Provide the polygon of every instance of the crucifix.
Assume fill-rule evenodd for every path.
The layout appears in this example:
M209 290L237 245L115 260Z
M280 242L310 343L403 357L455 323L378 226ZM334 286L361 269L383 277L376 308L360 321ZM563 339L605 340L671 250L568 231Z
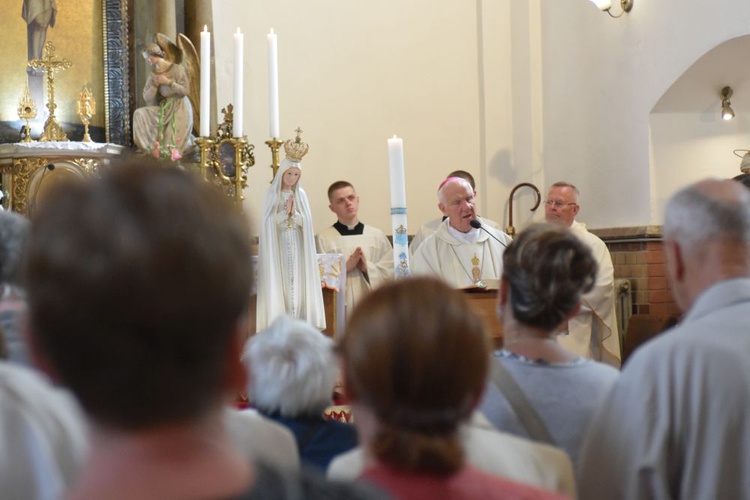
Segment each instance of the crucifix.
M34 59L28 62L28 66L36 69L40 69L45 72L47 81L48 101L46 105L49 111L49 116L46 121L44 127L44 132L39 141L68 141L67 137L61 127L57 122L55 116L55 110L57 106L54 97L54 76L55 72L67 69L72 65L71 61L64 59L55 57L55 50L54 46L51 42L47 42L44 47L42 59Z

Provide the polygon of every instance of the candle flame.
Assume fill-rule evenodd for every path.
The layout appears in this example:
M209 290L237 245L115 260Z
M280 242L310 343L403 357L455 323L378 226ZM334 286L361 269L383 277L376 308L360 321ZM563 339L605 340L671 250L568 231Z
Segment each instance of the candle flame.
M204 25L204 28L203 32L207 32L208 31L207 29L207 25Z
M270 30L269 34L272 35L274 34L274 29L272 28L270 28Z
M241 34L240 28L238 26L237 29L236 34Z

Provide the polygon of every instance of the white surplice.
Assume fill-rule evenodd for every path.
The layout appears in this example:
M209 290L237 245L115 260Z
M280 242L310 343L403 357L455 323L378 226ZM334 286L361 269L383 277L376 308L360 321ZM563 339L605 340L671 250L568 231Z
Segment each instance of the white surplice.
M365 224L362 235L341 235L335 227L331 226L321 231L316 236L317 246L319 253L342 253L345 261L357 247L361 247L367 262L367 277L357 268L347 272L345 288L347 315L361 298L369 292L394 276L393 247L384 233L378 229Z
M468 233L460 233L451 227L448 218L438 226L435 232L423 241L417 249L411 263L412 275L428 275L440 277L454 288L465 288L477 286L480 282L484 283L489 280L500 280L502 273L502 256L506 245L510 244L511 238L506 234L483 224L487 231L472 228ZM492 238L488 232L495 236L500 242Z
M621 359L620 344L615 305L614 270L611 257L605 243L595 235L587 231L584 224L574 221L569 229L578 239L589 247L598 266L596 281L591 291L582 296L580 312L568 321L568 334L558 336L559 343L575 354L603 362L615 367L619 368Z

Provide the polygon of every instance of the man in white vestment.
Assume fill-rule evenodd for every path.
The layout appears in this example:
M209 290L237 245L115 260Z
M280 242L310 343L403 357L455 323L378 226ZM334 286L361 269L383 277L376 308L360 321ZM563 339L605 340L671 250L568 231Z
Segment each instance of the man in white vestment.
M346 258L346 305L347 315L362 297L394 275L394 265L392 245L384 233L378 229L360 222L358 218L359 197L351 183L344 181L337 181L328 188L329 208L337 217L337 222L316 234L316 241L318 253L342 253Z
M713 179L691 185L675 193L666 205L663 233L667 272L674 300L684 315L681 324L638 349L630 359L591 425L582 449L580 468L580 486L582 499L750 499L750 330L750 192L738 182Z
M597 236L587 231L585 225L574 220L580 209L578 188L568 182L557 182L550 187L545 204L545 215L547 222L565 225L580 240L589 247L598 265L597 278L593 288L581 298L581 311L568 321L568 328L565 334L558 336L559 343L573 353L602 362L619 368L621 359L620 345L615 306L614 269L610 254L604 242Z
M421 225L409 244L410 255L414 255L421 242L428 236L432 234L446 217L443 215L442 217L431 220ZM474 178L469 172L462 170L456 170L447 175L447 177L459 177L468 181L474 191L474 194L476 198L476 186ZM501 225L491 220L482 217L483 224L502 231Z
M72 394L65 390L56 387L40 373L21 365L0 360L0 499L54 499L63 498L86 460L89 448L89 429L85 416Z
M411 263L413 275L430 275L440 277L454 288L486 287L489 280L496 281L500 279L502 272L502 255L506 247L511 241L509 236L494 228L485 226L482 219L477 217L475 203L474 190L466 179L455 177L450 177L442 182L438 190L438 207L447 218L440 224L434 233L426 238L415 252ZM481 224L482 228L475 228L470 224L475 219Z

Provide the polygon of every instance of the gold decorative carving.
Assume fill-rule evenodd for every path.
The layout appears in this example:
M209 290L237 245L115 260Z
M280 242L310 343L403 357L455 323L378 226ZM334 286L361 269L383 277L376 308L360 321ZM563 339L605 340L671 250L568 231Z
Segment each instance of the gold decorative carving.
M32 142L30 125L29 121L37 117L37 110L36 105L33 100L30 93L28 83L25 85L25 92L19 102L18 113L19 118L25 121L23 142Z
M247 170L255 164L254 151L254 146L248 142L246 137L235 137L231 136L232 124L232 104L222 109L225 121L218 127L216 137L201 137L195 140L200 150L200 166L202 178L222 188L227 195L234 198L237 205L242 208L243 191L247 186Z
M77 103L77 115L84 125L84 134L81 142L93 142L89 134L89 125L91 120L96 113L96 102L94 97L88 87L84 87L84 89L80 94Z
M0 165L0 173L9 174L10 180L7 192L10 198L8 202L8 208L25 215L29 215L30 209L34 203L42 178L38 179L34 185L34 192L30 192L32 181L35 177L45 175L45 172L39 173L49 165L57 163L63 168L69 168L78 172L84 177L98 175L98 171L101 164L101 159L93 158L77 158L25 157L23 158L14 158L12 164Z

